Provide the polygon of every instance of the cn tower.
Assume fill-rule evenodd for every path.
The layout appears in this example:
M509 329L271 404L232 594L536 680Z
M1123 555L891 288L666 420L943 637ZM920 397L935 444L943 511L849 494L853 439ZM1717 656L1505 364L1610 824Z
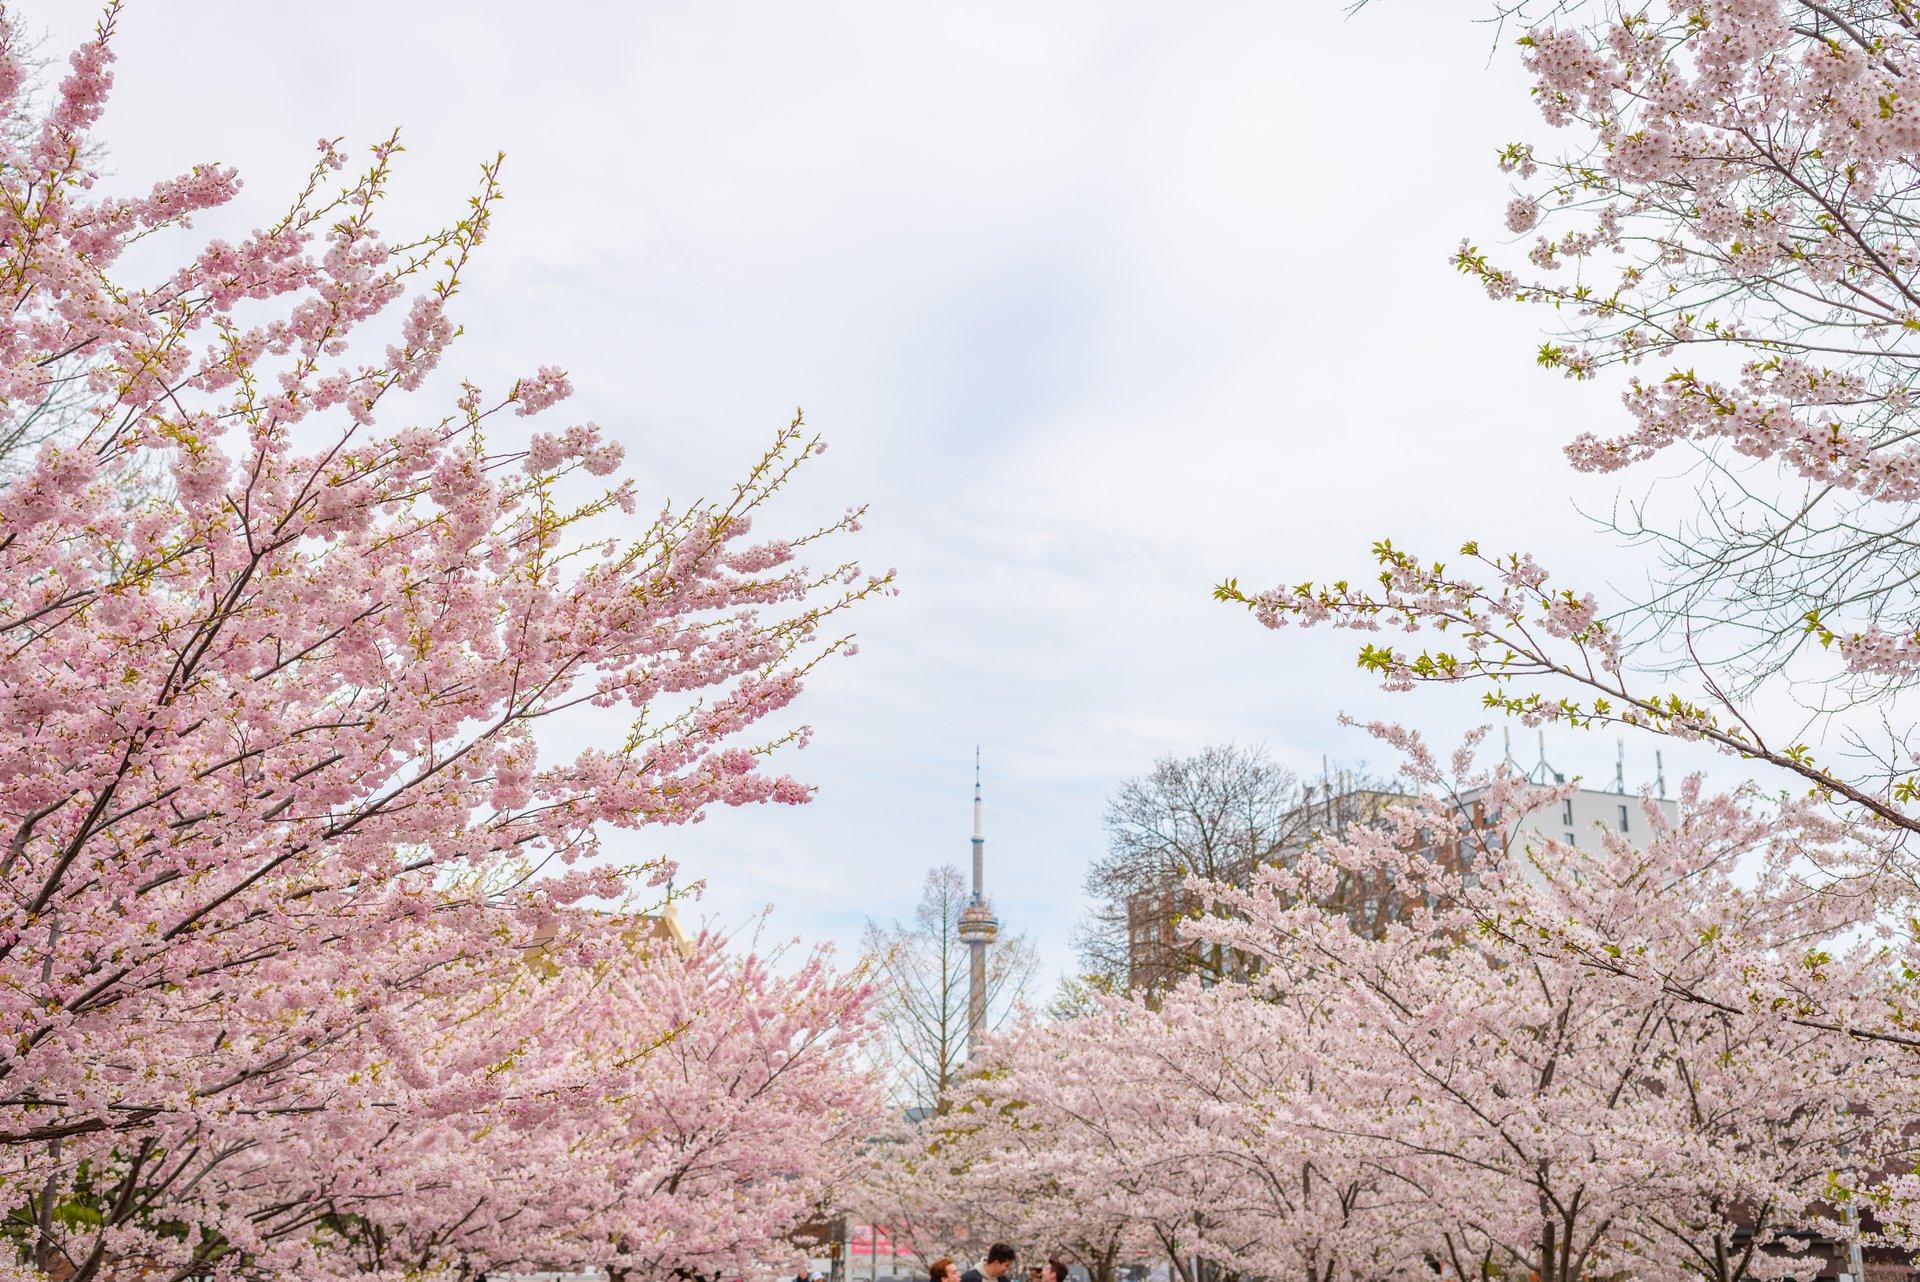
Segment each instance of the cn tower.
M972 864L972 895L960 916L959 937L970 951L968 1002L968 1063L976 1062L986 1032L987 1012L986 949L996 938L998 924L984 896L984 840L979 750L977 746L973 807Z

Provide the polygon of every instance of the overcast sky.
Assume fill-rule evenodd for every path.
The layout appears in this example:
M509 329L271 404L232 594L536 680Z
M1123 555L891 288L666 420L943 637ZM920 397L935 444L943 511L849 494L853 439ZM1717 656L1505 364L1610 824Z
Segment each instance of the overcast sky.
M1630 573L1574 508L1605 504L1610 487L1567 472L1559 444L1618 413L1612 398L1533 369L1535 315L1490 303L1446 261L1462 236L1497 245L1507 189L1491 158L1505 140L1540 136L1521 79L1473 0L1378 0L1349 17L1341 0L805 3L335 0L322 8L241 0L136 0L123 19L119 87L105 126L114 170L131 181L212 159L241 168L248 225L275 214L324 133L367 143L398 123L409 148L393 208L403 223L457 212L479 159L506 150L508 196L458 313L470 333L451 365L496 387L541 362L565 365L579 391L566 417L597 419L625 443L644 491L683 497L725 486L799 404L833 445L788 506L794 521L861 500L873 506L856 554L872 568L898 567L902 595L863 611L861 657L829 666L804 700L817 740L788 764L821 790L809 808L717 814L693 830L642 833L633 849L670 852L711 885L699 912L731 926L771 902L776 930L853 944L864 916L907 913L928 865L966 858L973 745L985 753L990 888L1004 923L1035 935L1051 974L1068 967L1085 863L1101 848L1103 801L1120 777L1215 740L1261 741L1303 772L1329 756L1385 760L1336 716L1397 716L1448 740L1476 719L1469 701L1382 695L1354 669L1350 637L1265 632L1208 593L1226 575L1251 585L1366 570L1375 537L1446 555L1465 537L1537 551L1593 580ZM1561 734L1555 764L1611 780L1614 742ZM82 2L24 4L62 49L85 28ZM1651 777L1651 746L1629 744L1629 776Z

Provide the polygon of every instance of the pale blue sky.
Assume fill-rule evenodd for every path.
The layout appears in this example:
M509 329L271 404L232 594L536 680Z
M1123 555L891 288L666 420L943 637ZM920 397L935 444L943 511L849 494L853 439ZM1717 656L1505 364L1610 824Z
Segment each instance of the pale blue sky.
M1348 639L1264 632L1208 596L1220 576L1255 583L1361 571L1375 536L1445 554L1470 534L1495 547L1528 545L1579 571L1618 574L1571 505L1603 501L1611 487L1566 472L1558 443L1617 411L1609 396L1533 370L1534 316L1489 302L1446 263L1463 234L1497 244L1507 190L1491 156L1510 137L1537 136L1521 80L1472 1L1379 0L1350 18L1341 1L989 3L503 3L337 0L323 7L230 0L135 0L124 17L120 90L106 124L115 168L131 180L212 158L243 169L247 222L269 218L323 133L367 141L397 122L410 149L394 207L418 219L458 208L476 161L504 147L509 196L460 313L471 334L452 366L494 384L542 362L566 365L580 391L567 413L612 428L651 492L719 489L799 404L834 446L795 495L795 519L865 499L874 510L857 550L872 567L898 566L902 595L864 613L862 657L830 666L805 700L818 740L789 764L822 791L806 809L722 814L694 830L643 835L713 885L702 911L734 924L772 901L776 930L852 943L865 913L905 913L927 865L965 857L973 744L986 753L989 877L1003 921L1035 934L1050 970L1063 968L1105 796L1120 776L1218 738L1265 742L1296 767L1369 751L1335 716L1399 716L1448 737L1475 718L1461 699L1383 697L1354 670ZM1610 779L1613 741L1567 739L1558 763ZM63 45L85 25L83 3L24 5ZM1630 774L1651 776L1651 747L1631 745Z

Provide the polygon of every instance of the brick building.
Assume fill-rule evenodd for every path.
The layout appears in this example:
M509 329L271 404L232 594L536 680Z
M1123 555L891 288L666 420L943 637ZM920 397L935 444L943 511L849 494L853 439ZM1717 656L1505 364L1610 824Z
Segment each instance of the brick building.
M1215 979L1242 973L1241 963L1215 946L1205 946L1180 938L1179 922L1202 909L1179 878L1170 877L1127 897L1127 982L1129 990L1151 994L1163 991L1192 973ZM1288 815L1283 829L1300 834L1279 846L1278 859L1285 860L1305 850L1323 834L1343 834L1356 824L1376 823L1390 807L1412 800L1404 794L1382 789L1327 785L1317 790L1310 786L1303 804ZM1237 885L1246 884L1252 872L1252 865L1228 870L1225 879Z

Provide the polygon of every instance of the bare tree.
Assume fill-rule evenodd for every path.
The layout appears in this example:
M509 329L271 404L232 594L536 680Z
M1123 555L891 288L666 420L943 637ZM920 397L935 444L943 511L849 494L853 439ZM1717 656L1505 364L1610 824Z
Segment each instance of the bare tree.
M1043 1010L1047 1018L1056 1022L1068 1022L1095 1013L1101 998L1115 994L1117 987L1112 977L1104 973L1083 973L1062 977L1057 983L1053 994Z
M1238 885L1260 864L1282 861L1305 847L1315 833L1376 813L1391 795L1349 770L1319 781L1305 781L1275 761L1263 746L1212 745L1192 755L1161 757L1148 773L1124 781L1109 801L1105 819L1109 849L1090 866L1084 885L1092 909L1074 937L1089 976L1108 989L1160 990L1190 973L1225 975L1232 964L1217 945L1196 946L1180 938L1176 923L1192 909L1183 885L1189 876Z
M969 954L959 937L959 918L969 899L968 885L958 867L950 864L930 869L911 923L867 921L863 946L878 968L881 986L879 1008L890 1083L902 1107L935 1109L966 1066ZM1025 934L1002 932L986 951L988 1029L998 1027L1020 1001L1038 965L1037 951Z

